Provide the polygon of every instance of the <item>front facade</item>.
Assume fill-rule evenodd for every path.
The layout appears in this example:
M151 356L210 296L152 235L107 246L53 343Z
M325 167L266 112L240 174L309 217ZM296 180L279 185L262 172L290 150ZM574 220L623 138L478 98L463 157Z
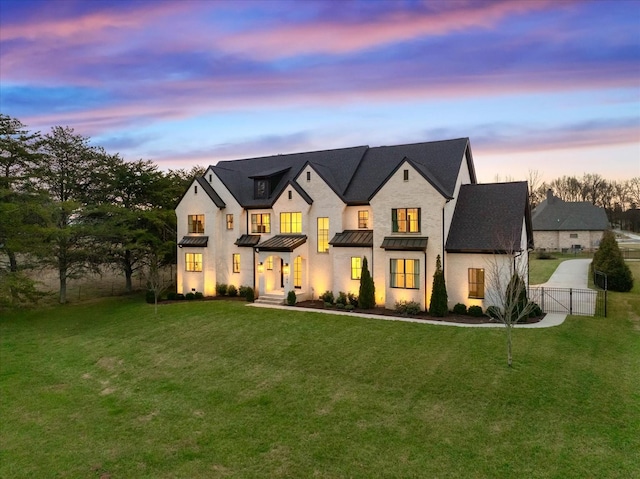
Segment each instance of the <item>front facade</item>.
M525 251L532 245L526 183L477 185L469 141L464 139L374 148L360 147L220 162L208 168L204 176L195 180L178 205L178 293L198 291L214 296L217 283L254 287L259 297L269 295L284 298L289 291L295 291L299 299L317 299L324 291L358 293L362 263L366 256L376 287L376 303L392 309L399 300L416 301L424 308L428 306L437 256L441 257L451 304L479 304L485 308L483 270L486 261L504 253L489 236L508 226L510 234L517 229L517 251ZM484 191L501 198L497 216L486 209L478 216L474 209L484 205ZM464 240L470 231L471 236L482 241L480 245ZM505 220L504 208L509 209L510 216ZM496 205L487 203L485 207L495 209Z
M604 231L608 229L609 225L605 210L588 202L566 202L556 196L548 189L546 199L538 205L532 213L532 222L535 245L537 249L550 251L593 250L598 247Z

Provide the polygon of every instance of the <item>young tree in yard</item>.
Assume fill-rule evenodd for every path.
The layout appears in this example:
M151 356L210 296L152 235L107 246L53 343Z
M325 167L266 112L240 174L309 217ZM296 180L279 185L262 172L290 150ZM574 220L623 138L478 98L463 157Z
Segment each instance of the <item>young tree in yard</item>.
M507 366L512 367L513 358L512 351L512 330L515 325L529 317L538 306L528 299L527 292L527 286L524 279L527 272L526 251L520 251L518 240L511 242L505 242L505 247L503 251L494 254L492 259L489 263L486 274L486 292L485 297L490 305L486 312L494 319L502 323L505 327L507 346Z
M607 278L607 288L612 291L627 292L633 288L633 277L630 268L625 262L616 240L615 235L610 229L604 232L599 248L594 255L591 267L593 271L603 272Z
M429 308L429 312L432 316L443 317L448 314L448 298L443 270L442 270L440 254L438 255L436 261L436 270L433 277L432 293Z
M360 281L358 304L361 309L370 309L375 307L375 285L368 268L367 258L364 256L362 264L362 269Z

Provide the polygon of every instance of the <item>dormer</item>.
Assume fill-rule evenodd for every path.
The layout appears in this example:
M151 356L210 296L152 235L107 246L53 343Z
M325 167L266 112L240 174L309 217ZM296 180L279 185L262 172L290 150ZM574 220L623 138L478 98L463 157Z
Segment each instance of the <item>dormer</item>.
M286 168L282 169L274 169L269 171L265 171L249 177L249 178L254 180L254 199L268 199L271 195L271 194L277 190L277 186L290 168Z

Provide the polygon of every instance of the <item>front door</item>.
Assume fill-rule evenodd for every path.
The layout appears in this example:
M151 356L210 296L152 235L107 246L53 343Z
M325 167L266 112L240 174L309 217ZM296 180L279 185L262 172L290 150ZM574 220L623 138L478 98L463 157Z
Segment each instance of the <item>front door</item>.
M284 262L282 258L280 258L280 278L281 288L284 288Z

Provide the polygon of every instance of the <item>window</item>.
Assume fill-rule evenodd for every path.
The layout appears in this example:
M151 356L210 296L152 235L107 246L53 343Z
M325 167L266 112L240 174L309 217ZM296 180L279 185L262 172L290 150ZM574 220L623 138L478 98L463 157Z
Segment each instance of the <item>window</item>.
M299 255L294 260L294 288L299 289L301 288L302 282L302 259Z
M240 273L240 254L233 254L232 257L233 269L233 273Z
M419 260L403 259L390 259L391 286L392 288L419 289Z
M270 214L266 213L267 214L251 214L251 233L270 233Z
M328 252L329 246L329 218L325 217L317 217L317 251L320 253L324 253Z
M361 279L362 265L362 258L358 257L351 257L351 279L356 280L357 280Z
M306 173L306 179L308 183L311 179L311 173L312 172L308 171Z
M269 256L266 261L266 269L269 270L273 270L273 256Z
M392 209L392 232L407 233L420 232L420 208L403 208L401 209Z
M288 199L291 200L292 198L292 191L290 190L288 190Z
M570 238L578 238L578 234L576 233L571 233L570 236Z
M365 210L361 210L359 211L358 212L358 228L364 229L368 228L369 211Z
M204 233L204 215L188 215L188 233L192 234L193 233Z
M210 173L208 176L209 183L213 182L212 181L212 176Z
M197 194L198 192L198 187L196 186L194 186L194 194Z
M301 212L285 212L280 214L280 233L302 233L301 216Z
M185 270L192 272L202 272L202 253L185 253Z
M227 230L233 230L233 214L227 214L226 217L226 226Z
M410 170L407 169L403 170L403 177L404 181L408 181L409 179L409 171Z
M468 271L469 295L469 298L484 299L484 269L469 268Z

